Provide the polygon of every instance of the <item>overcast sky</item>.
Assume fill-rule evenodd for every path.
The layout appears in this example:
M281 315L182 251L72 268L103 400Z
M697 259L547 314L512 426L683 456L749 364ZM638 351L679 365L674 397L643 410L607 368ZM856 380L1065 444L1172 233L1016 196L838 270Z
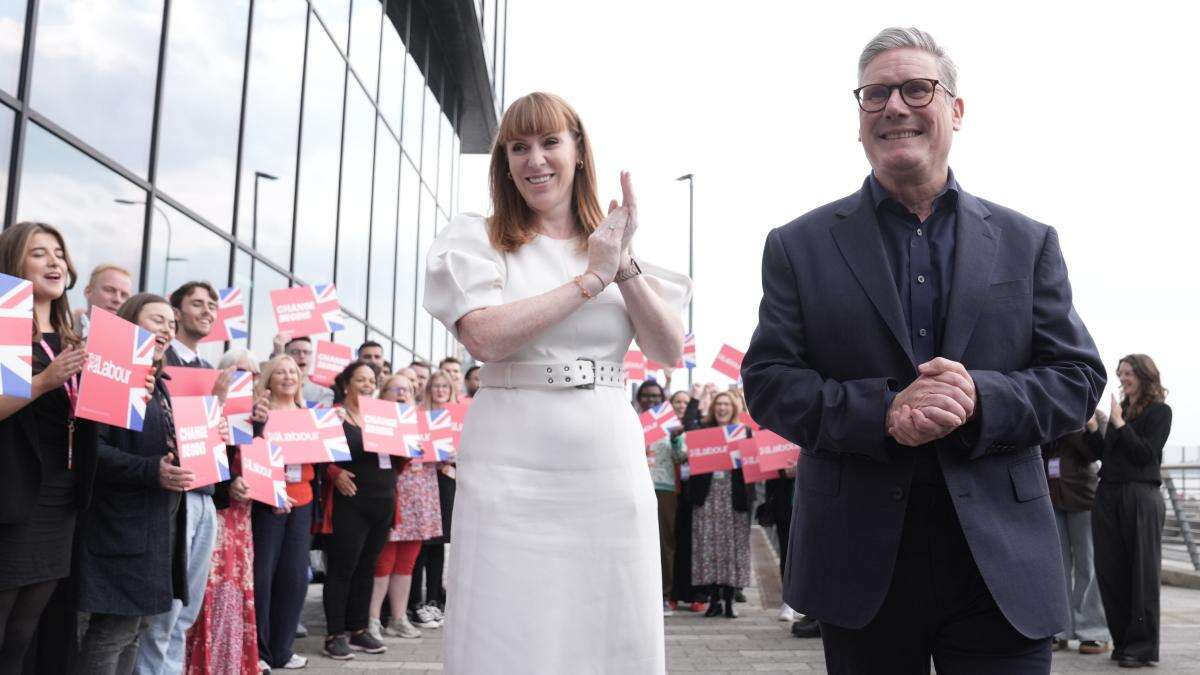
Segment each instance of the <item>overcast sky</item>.
M1008 2L1001 14L956 2L856 3L745 2L509 0L507 99L540 89L562 95L580 112L596 149L603 201L619 194L618 171L630 169L639 195L641 228L635 246L640 257L687 272L687 187L673 179L686 172L696 174L695 330L701 364L708 366L724 341L744 351L756 324L762 245L768 230L857 189L870 169L857 138L857 111L852 97L859 51L881 27L912 24L932 33L959 65L959 92L965 101L964 125L955 140L950 163L964 189L1058 228L1075 293L1075 305L1096 339L1111 380L1119 357L1144 351L1158 361L1175 415L1171 444L1200 445L1200 337L1196 191L1200 145L1193 121L1200 112L1192 15L1179 3L1123 3L1113 11L1093 3ZM463 210L488 211L483 161L465 157L461 198ZM727 384L729 380L705 367L696 376Z

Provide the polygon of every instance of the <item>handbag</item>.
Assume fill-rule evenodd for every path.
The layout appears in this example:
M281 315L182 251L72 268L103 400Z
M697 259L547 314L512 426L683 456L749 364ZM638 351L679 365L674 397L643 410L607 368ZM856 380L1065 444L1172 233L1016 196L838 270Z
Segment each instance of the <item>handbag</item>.
M765 527L774 527L776 524L776 518L770 502L764 502L757 506L755 512L755 519L760 526Z

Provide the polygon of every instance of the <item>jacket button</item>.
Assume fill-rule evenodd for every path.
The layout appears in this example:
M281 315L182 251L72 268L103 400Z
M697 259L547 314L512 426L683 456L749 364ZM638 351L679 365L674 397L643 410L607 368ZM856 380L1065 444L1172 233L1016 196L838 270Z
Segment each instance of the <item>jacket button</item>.
M896 487L891 490L890 495L893 501L900 501L904 499L904 489L900 487Z

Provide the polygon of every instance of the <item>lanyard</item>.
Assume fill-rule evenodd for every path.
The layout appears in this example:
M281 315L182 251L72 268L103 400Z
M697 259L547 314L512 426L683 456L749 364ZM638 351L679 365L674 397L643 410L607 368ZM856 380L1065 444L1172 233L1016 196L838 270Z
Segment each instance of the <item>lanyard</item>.
M73 448L75 425L75 409L78 398L79 386L79 374L68 377L63 386L67 393L69 401L67 458L67 469L73 469ZM43 350L47 355L51 362L55 359L56 354L47 342L43 339L39 342Z

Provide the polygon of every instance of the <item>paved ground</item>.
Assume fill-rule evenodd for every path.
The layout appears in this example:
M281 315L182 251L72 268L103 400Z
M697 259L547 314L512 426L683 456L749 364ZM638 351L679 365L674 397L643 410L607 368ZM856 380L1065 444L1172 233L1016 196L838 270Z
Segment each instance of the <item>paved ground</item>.
M666 619L666 638L668 669L671 673L697 672L734 674L772 672L823 672L825 663L819 640L797 640L788 633L788 625L777 620L779 581L776 560L762 529L754 528L755 587L745 589L749 603L739 606L739 619L710 618L682 611ZM320 655L321 637L313 637L298 641L298 651L310 657L310 666L305 672L328 673L355 671L441 673L442 640L439 630L426 630L420 640L387 639L388 653L376 656L358 654L353 661L335 662ZM1200 673L1200 590L1163 587L1163 662L1151 673ZM1073 651L1055 653L1054 673L1126 673L1105 656L1084 656ZM312 585L303 618L313 636L323 635L319 585Z

